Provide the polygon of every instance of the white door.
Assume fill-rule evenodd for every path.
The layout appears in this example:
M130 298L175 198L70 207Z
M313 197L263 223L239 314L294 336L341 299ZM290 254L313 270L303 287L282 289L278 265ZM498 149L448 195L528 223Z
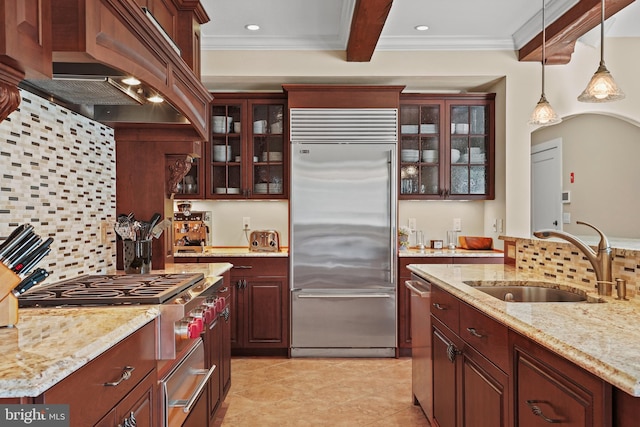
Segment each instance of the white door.
M531 153L532 188L531 193L532 197L531 204L532 231L543 229L562 229L562 138L552 140L532 146Z

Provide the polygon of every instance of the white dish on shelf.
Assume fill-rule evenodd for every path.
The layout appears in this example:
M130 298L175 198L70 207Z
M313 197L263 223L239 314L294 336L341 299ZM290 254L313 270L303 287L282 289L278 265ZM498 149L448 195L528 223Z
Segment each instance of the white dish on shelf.
M438 150L423 150L422 153L422 161L425 162L437 162L438 160Z
M280 183L258 183L254 185L254 192L257 194L278 193L282 193L282 184Z
M416 162L420 159L420 154L419 150L415 149L402 149L401 152L401 161L406 162Z
M219 187L214 190L216 194L240 194L240 188L232 187L226 188L222 187Z
M423 133L435 133L437 132L437 128L436 124L421 124L420 127L420 132Z
M401 125L401 133L408 134L417 134L418 132L418 125Z
M456 149L451 149L451 162L454 163L458 162L458 161L460 158L461 154L460 150Z

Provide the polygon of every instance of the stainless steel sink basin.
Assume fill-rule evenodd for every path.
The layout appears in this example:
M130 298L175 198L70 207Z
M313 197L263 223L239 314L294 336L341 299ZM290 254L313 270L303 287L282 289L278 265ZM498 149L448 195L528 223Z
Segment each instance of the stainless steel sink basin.
M478 281L466 281L465 284L472 286L476 289L501 300L509 302L523 302L527 303L550 302L584 302L588 300L586 292L575 289L558 289L558 285L554 284L536 283L527 282L520 285L512 282Z

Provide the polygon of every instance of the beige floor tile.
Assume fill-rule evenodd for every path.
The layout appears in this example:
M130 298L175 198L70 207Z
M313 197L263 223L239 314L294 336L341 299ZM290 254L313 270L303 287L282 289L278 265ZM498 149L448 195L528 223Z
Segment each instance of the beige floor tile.
M429 425L420 408L414 405L411 390L411 358L391 359L349 359L331 358L327 359L307 358L233 358L232 363L232 384L231 389L219 413L217 427L267 427L271 426L286 427L343 427L363 426L380 427L420 427Z

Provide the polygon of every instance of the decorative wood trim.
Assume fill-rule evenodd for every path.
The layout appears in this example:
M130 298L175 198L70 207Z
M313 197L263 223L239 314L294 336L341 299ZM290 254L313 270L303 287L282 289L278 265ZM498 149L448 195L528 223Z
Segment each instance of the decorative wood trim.
M564 64L569 63L577 39L601 23L601 0L580 0L576 5L546 28L546 64ZM542 31L517 52L519 61L541 61L542 57ZM605 18L610 17L635 1L633 0L607 0L605 4Z
M18 84L25 76L24 72L15 69L5 64L0 63L0 122L4 121L11 113L17 109L21 101L21 97L18 88Z
M339 85L321 85L288 84L281 86L288 94L288 108L399 108L400 93L404 90L405 86Z
M356 0L351 25L350 33L346 53L347 61L354 62L366 62L370 61L392 5L393 0Z
M166 175L167 180L166 185L168 198L172 198L174 194L178 192L178 184L187 174L191 170L193 159L190 155L176 156L168 156Z

